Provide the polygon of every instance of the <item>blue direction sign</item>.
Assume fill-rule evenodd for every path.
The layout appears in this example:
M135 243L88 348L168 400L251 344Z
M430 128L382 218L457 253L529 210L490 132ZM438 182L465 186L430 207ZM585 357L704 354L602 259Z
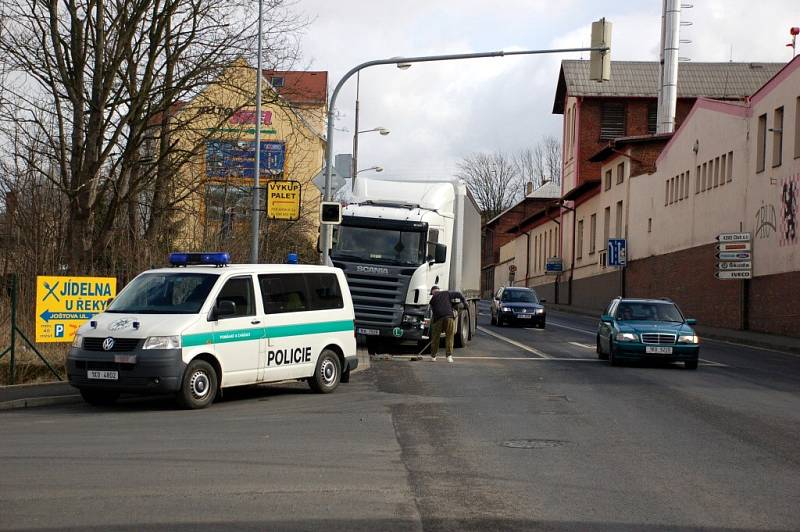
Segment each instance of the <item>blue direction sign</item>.
M626 239L608 239L607 260L607 265L615 267L625 267L627 262L626 243Z
M545 274L553 274L557 275L563 273L563 262L561 257L548 257L546 263L546 267Z
M253 178L254 176L256 146L254 141L227 140L208 140L207 144L206 163L206 176L211 177L230 177ZM285 146L284 142L262 141L260 148L260 166L262 176L266 177L274 173L279 173L284 170L285 154Z

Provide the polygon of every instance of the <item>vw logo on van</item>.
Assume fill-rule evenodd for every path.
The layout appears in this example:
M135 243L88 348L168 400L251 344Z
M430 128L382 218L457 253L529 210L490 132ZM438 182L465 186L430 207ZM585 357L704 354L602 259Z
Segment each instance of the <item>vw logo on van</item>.
M389 273L389 269L380 267L368 266L357 266L356 269L358 272L367 273L374 273L388 275Z
M103 350L108 351L112 350L115 344L115 342L114 338L110 337L108 337L103 341L102 346Z

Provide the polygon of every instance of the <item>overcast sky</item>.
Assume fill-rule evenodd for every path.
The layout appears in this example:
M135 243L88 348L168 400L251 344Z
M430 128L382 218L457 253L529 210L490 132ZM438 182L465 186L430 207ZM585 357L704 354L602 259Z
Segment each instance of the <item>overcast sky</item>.
M297 10L313 18L302 39L303 62L309 69L329 71L329 92L348 69L363 61L388 57L589 46L590 22L604 16L613 23L612 58L616 60L657 60L662 0L298 0ZM385 175L452 175L460 158L474 151L514 150L532 145L544 134L560 136L561 116L551 114L560 60L581 54L499 58L418 64L403 72L393 66L373 67L362 72L360 95L360 130L381 126L391 129L390 136L368 133L359 135L359 168L381 165ZM783 61L791 59L789 26L800 26L800 0L686 0L695 7L683 11L683 20L693 24L682 29L681 38L693 40L682 46L680 55L695 61ZM334 153L351 153L355 94L355 77L342 90L336 106L339 113L334 138Z

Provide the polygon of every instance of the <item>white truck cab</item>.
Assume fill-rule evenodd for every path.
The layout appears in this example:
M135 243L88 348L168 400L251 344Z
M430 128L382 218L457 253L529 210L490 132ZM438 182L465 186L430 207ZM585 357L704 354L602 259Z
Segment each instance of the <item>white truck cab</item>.
M182 404L190 409L209 406L221 388L294 379L307 380L314 390L327 394L349 379L350 371L357 366L353 305L345 277L341 270L322 266L267 264L228 265L228 253L176 253L169 256L173 267L145 271L132 280L103 312L79 328L67 359L68 379L91 404L109 404L122 393L175 393Z

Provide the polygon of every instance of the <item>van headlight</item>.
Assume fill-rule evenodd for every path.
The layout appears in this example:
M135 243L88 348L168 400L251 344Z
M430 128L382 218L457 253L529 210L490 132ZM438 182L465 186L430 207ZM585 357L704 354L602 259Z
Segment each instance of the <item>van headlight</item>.
M699 343L699 339L697 335L680 335L678 338L678 343L697 344Z
M142 349L177 349L181 348L181 336L153 336L147 338L144 343Z
M75 348L81 348L83 339L82 335L76 333L72 343L72 347Z
M636 341L638 340L637 336L633 333L623 332L618 332L615 338L616 340L621 342Z

